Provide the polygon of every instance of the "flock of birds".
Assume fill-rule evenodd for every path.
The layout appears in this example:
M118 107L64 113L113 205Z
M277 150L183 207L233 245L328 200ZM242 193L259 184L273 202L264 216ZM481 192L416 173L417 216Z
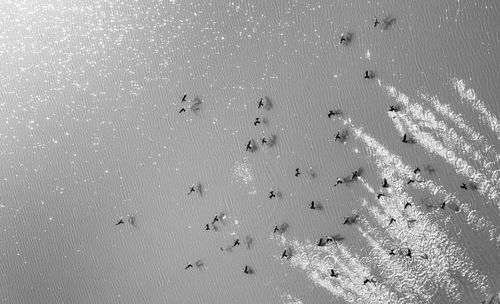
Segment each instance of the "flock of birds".
M334 187L355 182L361 178L363 172L362 168L359 168L346 177L338 177ZM334 243L336 245L344 239L340 234L337 234L319 238L317 246L323 247L330 243ZM388 255L393 256L397 255L406 257L410 259L414 257L411 248L396 248L388 250ZM212 221L206 224L204 229L218 231L217 222L223 223L226 218L225 213L220 213L215 215ZM198 97L194 97L189 106L184 106L180 109L179 114L184 113L189 109L194 112L200 111L202 100ZM388 29L395 20L393 17L383 18L382 23L375 17L373 27L380 26L383 30ZM263 109L268 111L272 109L272 103L270 98L266 96L258 101L257 106L258 109ZM276 142L276 135L272 134L266 138L265 135L260 141L262 146L272 147ZM418 183L424 182L420 174L420 168L416 167L413 172L415 176L407 181L407 184ZM335 141L343 143L348 139L348 130L344 129L336 133ZM359 217L357 213L344 217L343 225L354 225L357 221ZM188 195L195 193L202 196L202 183L197 183L189 187ZM385 177L381 185L382 191L376 194L378 199L389 195L382 190L392 187ZM340 44L345 46L349 45L353 37L352 33L341 34L340 40ZM287 223L273 226L273 234L282 234L289 228ZM245 149L248 152L254 152L258 150L258 145L254 139L250 139L247 143ZM344 113L339 109L328 111L327 116L329 119L341 116ZM471 183L461 183L460 188L464 190L477 190L477 184ZM292 247L286 247L281 255L281 259L290 259L292 256ZM404 134L400 141L406 144L414 144L416 140L407 134ZM184 269L189 269L195 266L199 268L204 266L203 260L199 260L194 263L188 262ZM446 206L454 211L459 211L459 207L454 204L447 205L446 199L438 207L444 210ZM269 199L279 199L283 196L280 191L270 190L269 195ZM323 210L323 205L316 201L311 201L309 208L313 210ZM223 251L230 251L235 247L240 245L240 239L236 238L232 245L225 248L219 247ZM372 79L376 77L375 73L370 70L366 70L364 74L364 79ZM258 117L253 122L254 126L267 123L267 119L262 117ZM399 105L390 105L388 111L391 112L399 112L403 108ZM249 274L255 273L251 266L245 265L242 273ZM364 286L369 283L376 284L376 278L365 278L363 282ZM329 274L332 277L337 278L340 273L334 269L330 269ZM249 249L252 242L252 238L248 235L244 241ZM127 216L128 223L135 226L135 216ZM429 165L424 168L427 172L431 173L435 170ZM403 205L403 210L413 206L409 201ZM295 177L301 176L300 168L295 168ZM187 94L184 94L181 100L183 106L187 100ZM408 227L415 223L416 219L408 219ZM429 259L428 255L424 253L419 255L421 259ZM388 227L397 221L391 217L389 220ZM122 217L115 225L126 224ZM311 167L308 172L312 177L316 176ZM438 206L428 204L427 208L434 208Z

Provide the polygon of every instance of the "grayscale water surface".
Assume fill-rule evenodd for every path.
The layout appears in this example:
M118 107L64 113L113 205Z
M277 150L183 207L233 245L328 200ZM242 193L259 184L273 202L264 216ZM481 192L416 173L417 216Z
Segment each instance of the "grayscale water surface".
M462 303L478 303L500 290L500 176L499 29L500 11L496 1L180 1L0 1L0 298L3 303ZM337 179L360 168L364 169L358 181L333 187ZM316 246L319 238L337 234L345 238L336 245ZM395 19L385 30L373 26L373 17ZM256 103L267 95L272 102L272 109L259 109ZM215 224L219 229L204 230L217 213L226 217ZM335 134L343 129L349 133L345 144L335 141ZM344 217L354 213L360 216L354 225L343 225ZM261 146L260 139L275 135L275 146ZM349 45L339 45L341 34L353 33ZM251 138L259 145L255 152L244 151ZM198 111L188 109L196 97L203 101ZM288 223L285 233L273 233L273 226ZM192 184L201 184L201 193L187 194ZM400 142L405 132L415 140L414 145ZM310 210L312 200L322 203L324 210ZM281 199L268 199L270 190L282 192ZM341 109L343 114L328 119L329 110ZM363 79L366 69L375 72L375 79ZM388 112L389 105L400 105L401 112ZM280 258L285 248L293 253L289 259ZM265 118L266 123L254 126L255 117ZM185 270L186 265L202 260L198 266ZM242 273L245 265L251 266L252 274ZM242 245L230 248L237 237ZM386 177L391 187L380 187ZM402 254L388 255L390 248ZM414 256L404 256L409 247ZM331 268L340 274L331 278ZM372 277L377 283L362 283ZM409 178L422 181L408 184ZM294 177L296 167L302 174Z

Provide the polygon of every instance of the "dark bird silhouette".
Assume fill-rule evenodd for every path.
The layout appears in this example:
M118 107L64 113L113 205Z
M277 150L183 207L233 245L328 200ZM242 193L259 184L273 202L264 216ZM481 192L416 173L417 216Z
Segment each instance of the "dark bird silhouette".
M441 205L440 204L440 208L444 210L445 208L446 201L443 201Z
M316 209L315 204L315 203L313 200L310 205L310 209Z
M285 249L281 257L283 260L283 258L287 258L288 256L288 254L287 249Z
M212 226L215 222L219 221L218 215L215 215L215 216L212 222Z
M206 224L205 230L208 230L206 231L210 230L209 225L210 224Z
M185 102L187 97L187 94L183 94L185 95L183 96L181 102Z
M393 223L396 222L396 219L395 219L391 217L390 221L388 226L389 226Z
M116 226L122 224L124 224L123 218L119 220L115 225Z
M395 249L390 249L389 254L390 255L395 255Z
M247 143L246 147L246 151L252 151L254 150L254 146L252 142L252 140L251 140Z
M336 186L343 183L343 179L340 177L338 178L337 179L336 184L333 186Z
M412 204L409 202L408 202L404 205L404 209L405 209L410 206L411 208Z
M328 118L331 118L332 116L341 115L342 113L342 111L340 110L330 110L328 114Z
M387 111L392 112L398 112L399 110L400 109L396 106L391 105L390 107L389 105L389 110Z
M260 118L257 117L254 122L254 126L258 126L256 125L261 123Z
M345 35L343 34L341 35L340 40L340 44L343 45L348 45L352 39L352 33L346 33Z
M295 176L297 177L302 173L299 172L299 168L296 168Z
M258 103L258 107L259 109L264 106L263 99L264 98L261 98Z
M370 282L374 284L377 282L373 279L374 278L368 279L366 278L363 283L365 285Z
M270 191L269 198L271 199L276 197L276 194L275 196L274 191Z
M333 277L338 277L338 272L336 273L333 268L332 270L331 268L330 272L330 276Z
M387 188L389 187L389 185L386 178L385 177L382 185L382 187Z
M244 271L245 274L251 274L253 272L251 268L249 266L245 266Z
M231 247L234 247L238 245L240 245L239 239L236 239L234 242L233 246Z
M377 199L381 199L379 198L386 195L382 193L381 193L377 193Z
M279 228L276 224L274 227L273 233L279 232Z
M406 132L403 136L402 141L404 143L408 143L407 136Z
M460 187L461 188L465 190L467 190L467 187L465 183L462 183Z
M261 141L263 146L265 143L266 145L267 141L265 137L264 136Z
M187 195L189 195L194 192L196 191L195 188L195 186L191 186L189 191Z
M180 109L179 114L187 111L186 110L185 108L181 108L181 111Z
M345 239L344 238L344 237L339 234L335 234L337 235L330 236L326 236L326 243L330 242L334 242L337 246L337 242L339 242Z
M194 266L190 263L188 263L188 264L185 268L186 271L188 268L192 268Z
M413 183L416 181L413 179L409 179L407 182L407 184Z
M374 28L377 27L378 24L380 23L376 17L374 19Z
M322 238L320 238L317 244L317 246L323 247L324 246L327 244L325 240Z
M353 224L357 221L358 215L354 214L348 217L344 217L344 223L342 224Z
M334 141L338 141L337 140L341 141L340 131L339 133L338 131L335 137Z
M417 168L413 171L414 173L415 174L416 174L422 171L420 169L419 167L415 167Z
M359 171L357 170L353 172L352 173L352 178L350 179L354 180L358 179L360 176Z

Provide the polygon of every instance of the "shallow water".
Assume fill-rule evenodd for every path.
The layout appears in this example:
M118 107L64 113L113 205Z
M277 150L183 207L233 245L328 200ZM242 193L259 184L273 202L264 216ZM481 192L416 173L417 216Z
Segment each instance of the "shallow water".
M478 303L499 289L500 206L499 161L500 126L496 64L499 60L498 7L492 0L479 3L448 1L417 3L410 1L380 1L366 4L320 1L229 3L162 1L69 3L71 2L2 1L0 36L0 137L0 246L3 250L0 275L0 297L3 303L352 303ZM274 147L258 145L256 152L244 151L248 140L277 137ZM336 179L362 167L361 180L333 188ZM345 238L337 245L315 246L320 237L337 234ZM396 20L385 30L373 27L373 16ZM273 104L269 110L256 108L258 100L267 95ZM344 217L354 213L360 215L356 225L343 225ZM226 216L209 231L203 230L216 214ZM341 33L354 33L348 46L338 45ZM336 132L344 130L349 134L345 143L334 142ZM289 224L284 234L273 234L273 225ZM202 192L186 195L191 185L201 183ZM188 109L197 96L203 101L198 111ZM364 70L374 70L376 79L363 80ZM328 110L342 109L340 117L327 118ZM405 132L415 140L414 145L400 142ZM268 199L270 190L282 192L281 199ZM312 200L322 204L323 210L308 209ZM200 260L203 266L183 270L186 265ZM401 105L401 112L387 112L389 105ZM477 190L459 188L462 183L478 185ZM254 127L255 117L265 118L267 122ZM285 248L293 253L289 259L280 258ZM391 188L382 189L383 177L388 179ZM242 273L246 264L252 268L253 274ZM340 273L337 278L330 277L330 268ZM237 237L242 245L229 248ZM410 177L423 181L407 185ZM403 254L389 256L390 248ZM417 166L422 170L416 177L413 171ZM362 283L372 277L377 283ZM412 258L403 255L411 248ZM293 176L298 166L302 175ZM133 215L134 226L126 219ZM115 226L121 217L125 224ZM397 222L387 226L391 217Z

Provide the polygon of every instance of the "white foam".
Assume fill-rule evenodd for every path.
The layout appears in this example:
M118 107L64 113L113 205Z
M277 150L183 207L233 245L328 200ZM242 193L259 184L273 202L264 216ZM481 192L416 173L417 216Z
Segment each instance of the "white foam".
M455 77L451 79L453 85L455 89L459 94L462 102L464 101L471 105L473 109L477 111L480 116L482 121L485 122L496 135L498 140L500 137L500 123L496 116L490 112L482 101L477 98L475 91L471 88L467 89L465 82Z

